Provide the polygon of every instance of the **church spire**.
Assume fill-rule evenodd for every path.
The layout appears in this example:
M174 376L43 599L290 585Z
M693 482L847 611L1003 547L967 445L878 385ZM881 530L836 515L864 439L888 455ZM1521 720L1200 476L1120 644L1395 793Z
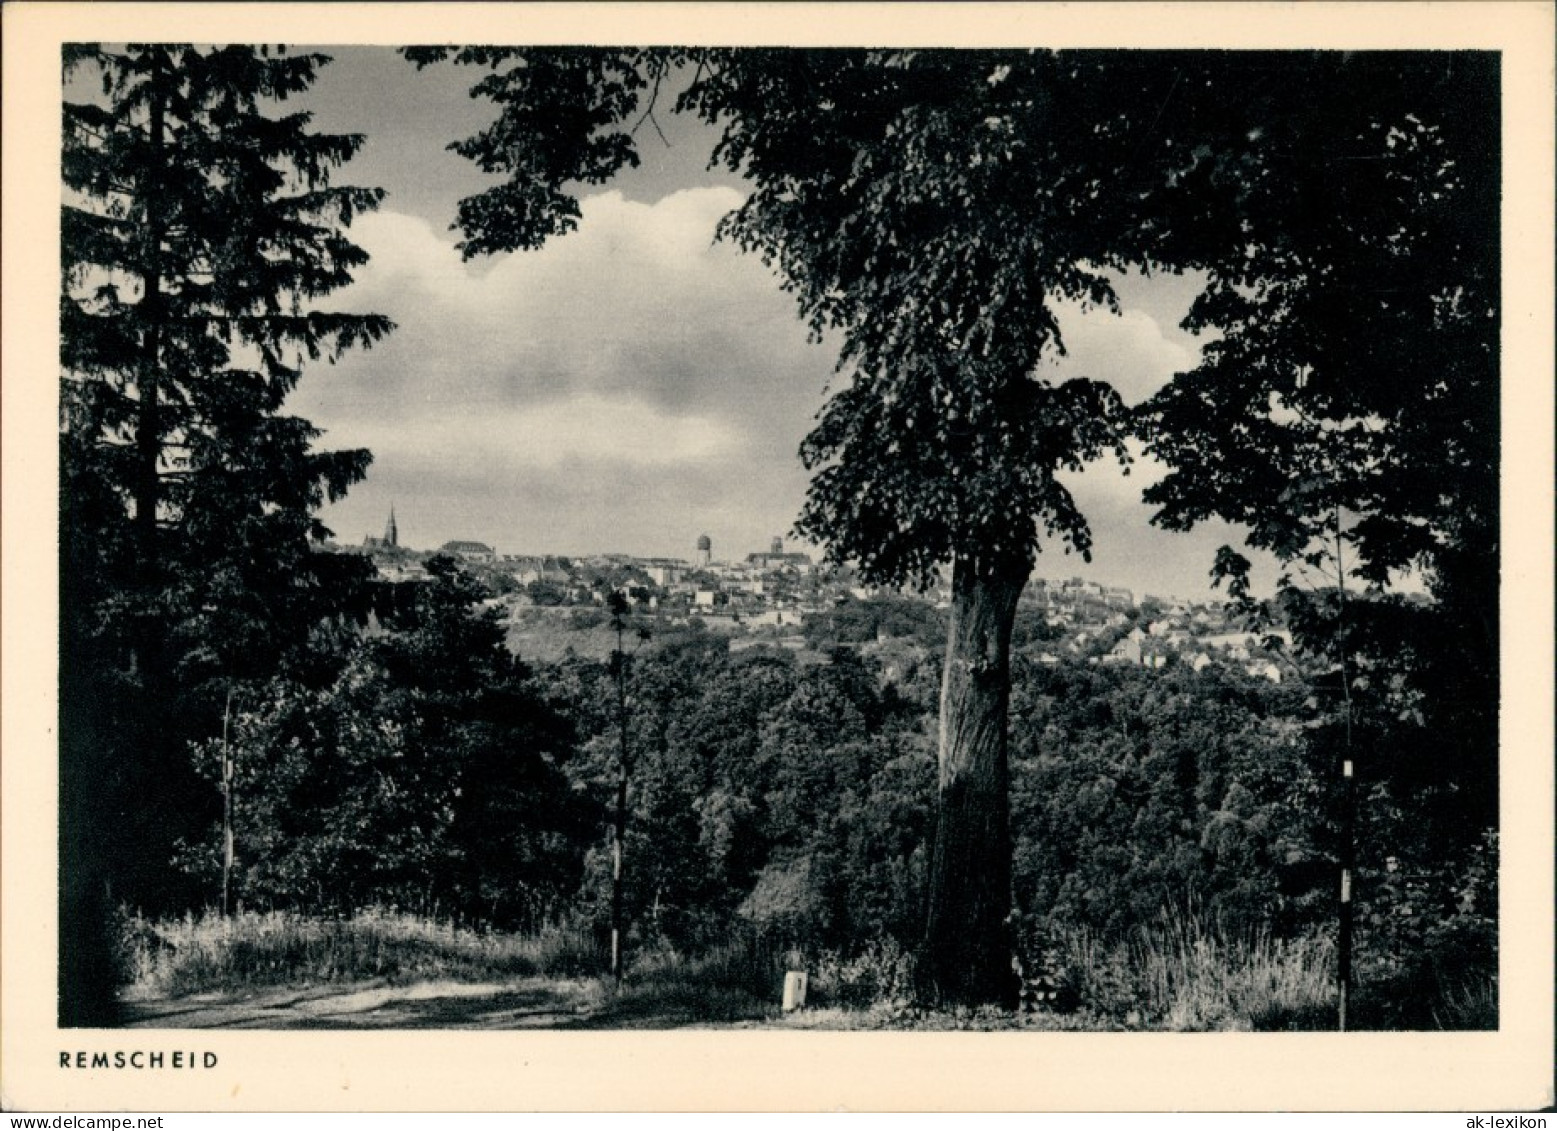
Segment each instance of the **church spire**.
M384 543L387 547L394 548L398 547L398 532L393 504L392 503L384 538Z

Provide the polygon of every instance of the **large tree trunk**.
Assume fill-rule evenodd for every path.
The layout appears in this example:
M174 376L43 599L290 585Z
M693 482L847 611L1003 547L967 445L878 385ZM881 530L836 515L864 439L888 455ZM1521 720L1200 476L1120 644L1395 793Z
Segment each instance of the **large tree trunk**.
M108 1027L118 1023L114 880L125 878L124 863L137 857L134 835L126 831L124 813L136 804L121 759L144 757L148 748L139 727L127 735L121 715L110 704L129 681L113 678L121 658L90 640L91 633L79 622L82 611L61 605L59 688L59 886L58 1019L61 1027ZM161 463L165 434L162 407L163 244L167 228L166 203L154 164L137 187L145 209L137 250L142 287L140 348L135 373L138 406L130 486L134 507L130 528L136 551L133 584L140 597L130 636L129 664L140 676L142 692L160 687L163 631L156 609L156 586L160 576L157 514L161 498ZM150 98L146 140L153 164L166 160L166 91L159 83ZM86 571L101 568L85 559L70 560L61 542L62 587L83 582ZM160 79L166 77L165 59L153 59ZM62 522L72 518L62 509Z
M920 966L930 991L945 1004L1016 1006L1019 986L1012 966L1009 815L1007 743L1010 641L1018 599L1026 581L1028 569L1010 565L981 568L975 560L960 557L954 562L950 619L940 705L938 812L929 881L927 926Z
M117 995L118 971L114 956L113 901L109 886L116 849L111 830L120 808L117 792L104 786L112 777L113 726L92 676L106 667L86 640L76 610L62 608L60 617L59 806L58 970L57 997L59 1027L107 1028L121 1024Z

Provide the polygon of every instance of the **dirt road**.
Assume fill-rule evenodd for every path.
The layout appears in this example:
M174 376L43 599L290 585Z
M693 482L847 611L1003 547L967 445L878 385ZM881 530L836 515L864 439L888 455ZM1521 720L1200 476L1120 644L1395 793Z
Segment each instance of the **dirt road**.
M813 1030L1087 1028L1055 1018L1046 1024L1032 1017L959 1018L946 1015L900 1016L874 1011L816 1007L783 1014L777 1004L746 997L667 993L641 987L614 994L602 980L532 978L478 983L436 979L396 985L382 979L345 985L292 986L233 993L203 993L174 998L125 1001L126 1027L147 1029L326 1030L503 1030L674 1029L687 1028Z
M127 1025L134 1028L229 1029L403 1029L436 1028L463 1029L584 1028L613 1026L611 1004L595 983L535 978L515 981L469 984L440 980L402 985L374 982L301 988L283 987L239 994L198 994L180 998L126 1002Z

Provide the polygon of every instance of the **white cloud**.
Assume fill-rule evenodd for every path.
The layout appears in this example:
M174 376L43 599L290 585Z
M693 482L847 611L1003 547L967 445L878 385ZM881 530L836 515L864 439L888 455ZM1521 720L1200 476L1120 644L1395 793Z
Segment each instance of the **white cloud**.
M579 229L538 250L462 264L451 234L437 233L422 219L390 213L368 215L352 231L373 259L339 300L341 306L387 313L401 328L372 358L380 410L392 414L409 395L424 394L431 384L446 399L519 403L587 392L634 395L653 403L760 416L777 404L793 402L797 377L803 394L816 398L832 358L807 346L791 300L758 261L713 240L715 224L742 199L729 187L680 191L652 205L630 202L614 191L584 199Z
M742 200L734 188L693 188L642 204L612 191L583 199L580 228L536 251L461 262L452 234L414 216L388 212L364 216L352 230L373 260L333 305L388 314L400 327L384 344L308 373L291 407L327 430L326 446L367 446L376 456L369 479L323 516L348 542L381 529L392 501L408 544L429 548L452 538L477 538L510 550L574 553L597 550L688 555L697 533L710 532L720 554L739 556L790 530L809 480L795 453L833 376L834 351L808 343L793 302L758 260L712 240L717 220ZM1133 404L1196 361L1195 342L1174 327L1174 285L1132 283L1145 300L1120 316L1064 304L1058 311L1069 354L1051 372L1107 379ZM1198 589L1211 556L1206 537L1184 538L1150 530L1139 492L1161 469L1140 458L1127 478L1107 459L1069 481L1097 536L1097 576L1140 587ZM1076 560L1044 556L1038 570L1082 568Z
M484 468L483 474L589 466L624 469L651 469L729 459L742 451L742 437L729 423L705 416L668 414L638 400L585 395L567 400L483 413L462 406L441 412L433 408L411 427L381 423L339 424L329 432L331 444L390 452L426 474L435 475L463 467Z
M1126 308L1117 314L1105 309L1085 310L1079 302L1059 301L1054 304L1067 355L1046 360L1045 373L1055 380L1084 376L1109 382L1129 406L1141 403L1177 375L1194 367L1200 358L1196 341L1172 328L1165 329L1156 317L1139 308ZM1062 472L1060 478L1071 490L1084 513L1101 516L1104 512L1144 527L1151 510L1141 500L1141 492L1164 475L1167 467L1146 453L1142 444L1132 439L1126 445L1132 461L1126 472L1112 452L1088 465L1082 473Z
M537 529L582 548L677 549L706 523L726 543L756 548L791 526L807 481L796 456L832 368L833 354L808 343L792 302L758 261L712 241L716 222L742 199L729 187L680 191L648 205L609 192L584 199L579 229L534 251L462 263L453 237L416 217L389 212L364 216L352 232L373 258L335 306L385 313L399 328L385 343L308 374L292 407L328 430L328 446L366 446L376 454L370 478L325 517L346 538L379 527L392 497L405 530L422 499L422 545L454 537L483 537L510 545L542 542Z
M1111 383L1128 405L1138 404L1158 390L1177 373L1186 371L1198 364L1198 349L1175 330L1167 330L1151 315L1140 309L1124 309L1119 315L1103 309L1084 310L1079 302L1059 301L1054 305L1067 355L1049 360L1047 370L1057 377L1085 376Z

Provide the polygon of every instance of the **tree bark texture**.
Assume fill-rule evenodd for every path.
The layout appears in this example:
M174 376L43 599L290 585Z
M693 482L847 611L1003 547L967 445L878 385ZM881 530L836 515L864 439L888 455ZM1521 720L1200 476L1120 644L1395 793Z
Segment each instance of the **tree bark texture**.
M954 565L948 641L940 702L937 823L929 878L926 931L920 966L930 993L943 1004L1017 1006L1018 985L1012 962L1008 743L1007 718L1010 690L1009 649L1017 604L1028 570L1010 566L981 569L974 560L959 557Z

